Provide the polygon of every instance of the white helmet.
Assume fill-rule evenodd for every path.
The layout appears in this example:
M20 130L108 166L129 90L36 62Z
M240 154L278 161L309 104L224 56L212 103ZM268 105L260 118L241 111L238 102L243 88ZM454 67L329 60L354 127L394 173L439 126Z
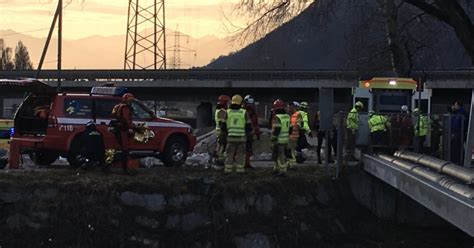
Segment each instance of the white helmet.
M401 111L407 113L409 108L408 107L407 105L402 105L401 107Z
M252 96L250 95L246 95L244 98L244 102L248 104L254 104L254 100Z

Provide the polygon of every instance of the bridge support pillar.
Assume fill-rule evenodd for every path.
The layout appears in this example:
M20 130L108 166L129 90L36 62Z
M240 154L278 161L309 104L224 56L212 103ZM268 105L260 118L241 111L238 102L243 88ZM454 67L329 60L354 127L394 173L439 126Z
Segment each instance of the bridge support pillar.
M201 102L201 104L197 106L196 119L196 128L202 128L212 126L213 124L212 119L213 121L213 116L212 112L213 108L212 104L209 102Z

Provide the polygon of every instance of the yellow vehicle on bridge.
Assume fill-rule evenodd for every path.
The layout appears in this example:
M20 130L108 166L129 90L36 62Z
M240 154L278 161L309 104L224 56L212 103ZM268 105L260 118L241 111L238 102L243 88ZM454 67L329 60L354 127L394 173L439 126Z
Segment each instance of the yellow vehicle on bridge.
M357 144L364 146L368 145L369 139L368 117L367 112L371 110L380 113L384 113L388 114L393 113L400 113L400 109L402 105L406 105L411 110L415 108L420 108L423 114L431 114L431 89L422 89L420 93L417 90L417 81L411 78L376 77L373 78L359 81L359 86L353 89L353 104L358 101L362 102L364 104L364 108L361 112L359 120L359 130L357 138ZM421 104L418 103L419 100Z

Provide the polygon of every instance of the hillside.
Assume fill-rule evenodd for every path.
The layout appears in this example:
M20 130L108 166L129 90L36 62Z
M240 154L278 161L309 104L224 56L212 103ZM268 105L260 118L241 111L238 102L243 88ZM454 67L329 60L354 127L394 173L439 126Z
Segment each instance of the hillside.
M211 69L223 69L227 68L238 69L329 69L370 70L387 70L390 64L383 18L376 9L375 1L352 1L336 0L330 7L314 4L292 20L276 29L261 39L235 53L228 56L222 56L210 63L207 67ZM451 30L442 24L425 17L422 24L416 23L407 25L406 32L413 36L408 46L413 54L412 63L415 69L456 68L465 68L470 67L470 61ZM404 22L414 10L405 5L400 18L400 23ZM421 45L411 41L416 39Z

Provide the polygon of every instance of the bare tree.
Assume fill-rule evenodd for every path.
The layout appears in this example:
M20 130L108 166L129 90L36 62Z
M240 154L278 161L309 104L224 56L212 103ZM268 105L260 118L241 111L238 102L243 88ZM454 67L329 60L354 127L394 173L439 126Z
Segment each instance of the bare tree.
M473 0L462 0L465 4L462 4L457 0L378 0L379 8L375 10L381 13L384 17L387 48L390 54L390 67L400 76L408 76L413 66L413 58L419 51L428 46L434 41L423 40L412 34L413 29L420 30L420 25L425 26L424 19L427 15L433 16L453 27L457 36L470 56L474 65L474 29L470 20L468 13L472 6L469 3ZM326 8L326 11L330 10L331 3L336 2L335 0L280 0L276 1L266 0L241 0L236 9L240 14L247 14L250 18L245 27L239 29L240 35L239 37L243 39L257 39L299 14L312 4L318 4L318 7ZM405 3L415 6L422 11L418 13L411 13L410 11L411 16L405 16L401 20L400 15L406 13L406 8L400 11ZM361 0L353 0L355 3L360 4ZM371 15L374 13L365 13Z
M410 68L408 54L407 49L402 42L401 33L399 27L399 7L394 0L379 0L379 4L381 5L385 19L386 35L388 45L391 57L391 67L394 72L399 76L408 77L410 73Z
M468 53L471 59L471 63L474 64L474 26L468 13L473 9L472 0L432 0L428 1L422 0L403 0L406 2L418 8L428 14L452 27L457 37Z
M239 38L243 40L255 40L260 38L282 24L290 20L301 13L305 9L313 2L318 0L242 0L237 5L235 9L236 15L249 17L248 20L244 26L240 27L233 25L231 21L230 22L233 27L235 32L239 33Z

